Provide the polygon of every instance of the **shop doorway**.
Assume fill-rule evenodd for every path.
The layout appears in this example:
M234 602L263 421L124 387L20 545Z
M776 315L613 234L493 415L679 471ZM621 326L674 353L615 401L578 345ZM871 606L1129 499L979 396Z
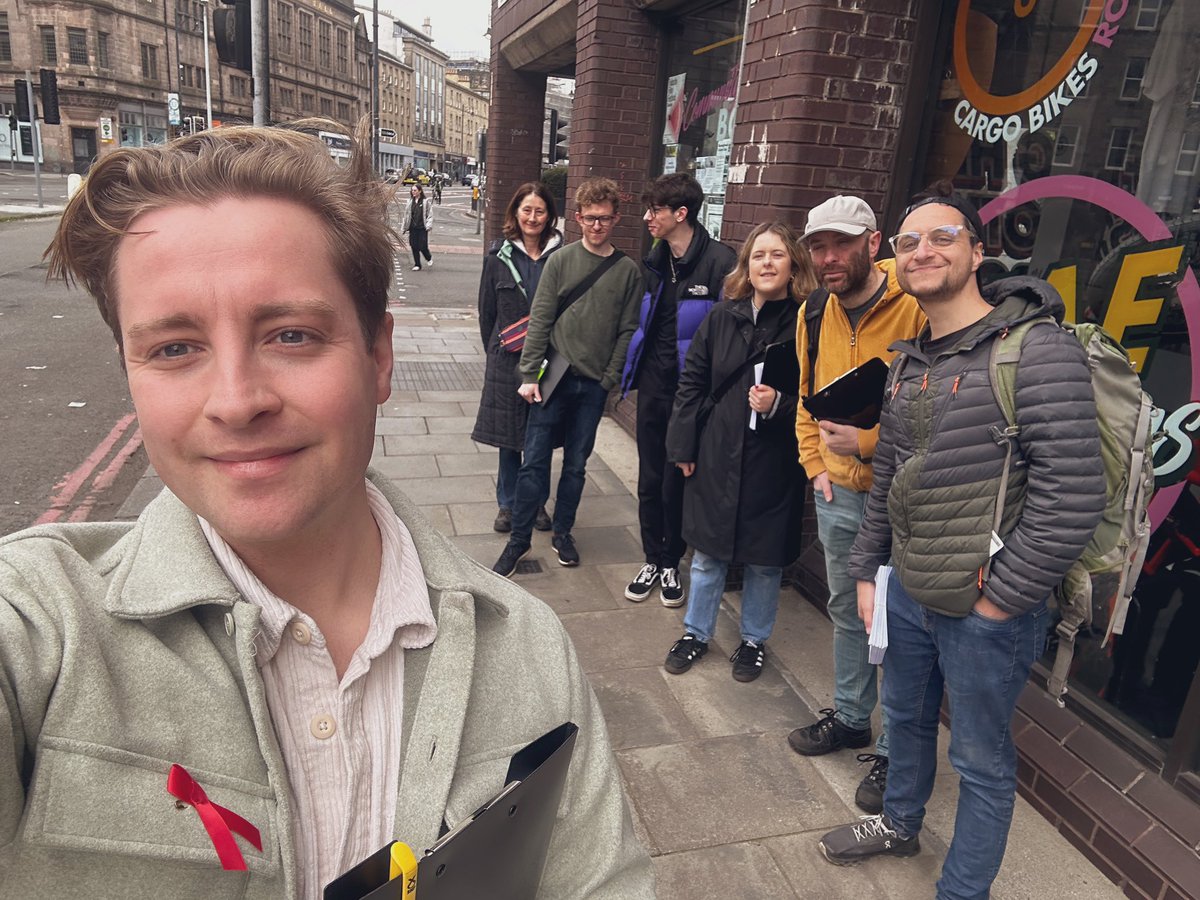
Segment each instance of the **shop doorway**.
M73 163L72 172L79 174L85 174L96 156L96 129L78 128L71 128Z

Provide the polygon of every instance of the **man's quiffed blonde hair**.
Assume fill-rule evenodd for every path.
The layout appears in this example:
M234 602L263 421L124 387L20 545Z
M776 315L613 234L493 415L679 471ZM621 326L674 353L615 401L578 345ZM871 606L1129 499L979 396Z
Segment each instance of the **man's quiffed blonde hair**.
M121 149L97 161L66 208L47 254L49 277L80 283L96 299L101 315L122 348L114 272L119 244L139 215L177 205L208 206L222 199L261 197L291 201L311 211L322 221L335 268L354 299L362 332L370 345L386 313L396 237L389 224L388 212L394 189L374 176L369 150L370 122L364 118L351 141L352 155L344 167L335 163L316 131L345 132L343 127L329 120L308 119L277 127L234 126L215 129L176 139L162 146Z

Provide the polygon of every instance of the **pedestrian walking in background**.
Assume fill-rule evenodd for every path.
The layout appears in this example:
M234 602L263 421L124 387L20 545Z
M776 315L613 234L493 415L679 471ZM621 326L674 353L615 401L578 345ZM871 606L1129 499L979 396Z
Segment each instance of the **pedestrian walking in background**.
M1011 727L1015 704L1046 644L1049 594L1083 552L1104 511L1106 488L1093 388L1085 352L1073 335L1057 326L1066 312L1061 297L1048 282L1026 276L1001 279L981 290L976 275L983 260L982 225L976 208L946 187L915 199L892 240L900 286L918 300L929 322L916 340L899 343L885 399L866 514L850 554L849 573L857 580L858 610L868 631L875 615L887 615L888 644L884 661L883 702L890 730L890 765L883 813L831 831L819 841L828 860L843 865L876 855L911 856L919 851L919 836L936 775L939 710L948 695L951 713L949 760L960 777L954 832L937 886L938 899L986 898L1004 856L1017 787L1017 757ZM1015 373L1015 428L1010 429L991 378L991 353L1018 323L1046 317L1024 336ZM877 596L876 573L891 560L885 595ZM1022 463L1006 477L1011 453Z
M576 192L576 220L582 231L582 239L555 252L548 262L531 305L530 320L519 367L522 382L517 393L531 405L527 424L523 462L519 472L510 540L492 569L508 577L529 550L536 511L549 490L551 453L556 433L562 432L563 462L554 508L552 545L562 566L579 566L580 556L571 533L585 482L586 468L609 391L618 384L644 290L640 268L612 245L610 236L619 219L619 186L607 177L583 180ZM543 369L559 372L552 394L542 397Z
M867 747L872 739L871 716L878 702L877 667L869 663L866 633L858 616L856 582L847 572L849 553L861 523L872 476L872 461L879 432L878 425L864 429L828 420L817 421L801 407L795 422L801 462L812 485L818 533L825 561L829 593L828 612L834 626L833 655L835 681L833 704L816 722L793 730L788 740L794 751L809 756ZM926 320L915 299L901 289L895 277L895 260L876 260L883 239L873 211L862 198L838 195L813 208L802 237L821 285L806 301L798 321L797 344L802 400L852 369L876 357L890 363L892 342L915 337ZM888 768L887 729L884 721L873 753L860 754L861 760L873 764L856 791L856 804L868 813L881 813Z
M561 246L561 236L556 228L557 212L553 196L542 183L528 182L519 187L506 208L502 232L505 237L490 248L484 259L478 301L480 333L487 356L484 385L472 437L477 442L500 448L496 493L498 510L493 529L504 534L511 531L517 479L522 459L529 404L516 393L522 381L517 369L524 343L522 329L527 329L530 305L549 256ZM552 525L545 509L543 495L534 525L537 530L548 531Z
M421 259L422 255L428 264L433 265L428 242L428 236L433 224L433 201L425 197L422 186L416 184L410 188L410 199L405 206L400 232L407 234L414 261L413 271L421 271Z
M697 222L704 195L700 184L688 173L674 173L658 177L643 193L643 219L654 242L643 262L647 288L642 300L639 326L631 342L622 381L623 394L637 389L638 502L640 531L645 563L625 590L626 598L637 603L646 599L658 584L662 605L674 608L685 603L685 593L677 571L686 546L682 537L683 477L678 468L667 462L666 436L679 377L694 333L720 295L722 283L736 263L736 252L713 238Z
M816 284L809 259L789 225L780 222L758 225L748 237L724 286L725 301L714 306L693 338L680 379L667 436L667 457L685 475L683 537L693 549L685 633L668 652L665 669L679 675L706 653L714 631L729 564L744 563L740 645L731 657L734 679L748 683L761 674L776 615L783 567L798 556L805 481L798 459L795 428L798 381L794 346L799 298L806 297ZM761 382L755 364L763 363Z

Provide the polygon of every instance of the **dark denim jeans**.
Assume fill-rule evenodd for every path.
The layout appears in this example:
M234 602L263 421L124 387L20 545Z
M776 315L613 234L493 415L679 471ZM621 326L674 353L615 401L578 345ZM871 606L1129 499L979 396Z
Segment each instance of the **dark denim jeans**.
M563 377L549 401L531 405L527 424L523 460L517 480L511 541L529 545L537 512L549 495L552 454L556 427L561 427L563 438L563 460L553 515L553 530L556 535L572 531L585 482L586 463L593 449L597 429L604 410L608 392L596 381L568 372Z
M1026 614L998 622L971 612L963 619L931 612L911 599L894 575L889 583L887 607L889 645L884 659L883 702L889 726L889 769L883 809L900 833L909 836L919 833L936 772L939 710L944 692L949 695L951 712L949 760L961 778L954 833L937 886L938 900L971 900L986 898L1003 859L1015 801L1017 756L1011 733L1011 721L1018 697L1028 679L1031 666L1044 650L1048 612L1044 603Z
M508 448L499 448L499 455L496 496L498 507L505 508L512 510L515 502L516 486L522 459L521 451Z

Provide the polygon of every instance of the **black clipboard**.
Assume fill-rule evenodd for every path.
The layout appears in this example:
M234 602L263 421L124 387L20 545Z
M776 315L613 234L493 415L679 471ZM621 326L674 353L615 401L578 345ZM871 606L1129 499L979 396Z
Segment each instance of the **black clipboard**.
M882 407L883 397L889 370L887 364L881 359L876 357L845 373L809 397L803 399L803 407L817 420L826 420L863 429L871 428L878 424Z
M547 402L570 367L570 363L566 356L550 346L548 352L542 372L539 376L539 393L543 404Z
M387 845L324 887L324 900L435 900L459 900L485 897L489 900L528 900L537 894L578 731L576 724L567 722L527 745L512 757L503 789L439 840L419 860L415 895L407 892L402 877L389 881L392 844Z

